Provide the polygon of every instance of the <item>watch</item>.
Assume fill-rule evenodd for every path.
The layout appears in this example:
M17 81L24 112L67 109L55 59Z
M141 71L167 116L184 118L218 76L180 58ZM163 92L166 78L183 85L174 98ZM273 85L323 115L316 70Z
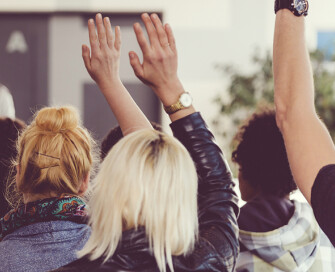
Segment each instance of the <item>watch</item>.
M275 0L275 13L282 9L287 9L291 11L295 16L303 16L301 15L307 16L308 12L309 6L308 0Z
M193 99L192 98L190 94L191 93L185 92L180 95L179 99L176 103L169 106L164 106L165 113L172 114L182 109L190 107L192 104Z

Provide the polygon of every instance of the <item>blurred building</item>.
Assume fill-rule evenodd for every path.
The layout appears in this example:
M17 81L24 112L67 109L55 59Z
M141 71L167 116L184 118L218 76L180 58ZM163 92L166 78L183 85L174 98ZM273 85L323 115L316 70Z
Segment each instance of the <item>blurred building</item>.
M234 64L242 71L251 70L250 57L256 48L271 51L274 25L273 1L265 0L252 1L218 0L141 0L127 0L121 1L105 0L12 0L0 2L0 82L6 85L13 93L18 117L27 120L35 109L45 105L71 104L79 108L86 125L100 138L116 121L110 112L107 104L86 72L81 59L81 43L88 43L86 20L98 11L110 16L112 24L121 26L123 43L121 64L121 77L148 117L154 121L161 121L167 127L168 121L165 115L161 115L160 105L149 89L143 86L134 76L128 61L128 51L132 50L139 51L132 29L132 24L139 19L141 12L158 12L164 20L172 25L176 38L179 55L179 74L186 89L193 94L195 107L202 112L209 124L216 114L217 109L213 103L214 97L219 93L224 94L225 83L221 75L215 68L215 64L230 63ZM311 9L307 19L307 33L308 45L312 48L332 40L335 30L335 23L332 12L335 8L335 2L331 0L310 1Z

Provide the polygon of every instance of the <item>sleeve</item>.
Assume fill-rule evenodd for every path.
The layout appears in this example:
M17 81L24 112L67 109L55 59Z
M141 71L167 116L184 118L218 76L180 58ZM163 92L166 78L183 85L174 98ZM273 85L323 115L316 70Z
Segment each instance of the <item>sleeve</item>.
M335 164L331 164L324 167L320 170L316 178L312 188L311 198L311 202L314 213L317 220L321 228L328 237L335 247L335 220L331 220L335 210Z
M236 260L239 250L238 235L237 218L239 210L237 203L238 199L233 189L234 185L230 170L222 155L220 148L215 144L213 135L208 129L204 121L199 113L194 113L174 122L170 125L176 138L187 148L196 166L199 181L198 190L199 240L205 240L204 244L209 244L209 248L214 248L220 258L220 269L215 269L210 265L211 271L233 271L235 266ZM203 256L205 252L201 255L198 251L197 257Z

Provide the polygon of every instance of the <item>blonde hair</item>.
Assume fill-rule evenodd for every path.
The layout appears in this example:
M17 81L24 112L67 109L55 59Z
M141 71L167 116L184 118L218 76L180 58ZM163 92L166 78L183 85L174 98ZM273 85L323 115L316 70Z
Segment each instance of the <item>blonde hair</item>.
M18 155L15 163L19 166L19 174L16 182L16 186L19 193L39 194L48 196L52 193L59 195L66 193L69 194L78 194L82 181L86 178L90 171L93 162L92 149L94 142L87 130L79 125L79 116L76 110L71 107L45 107L36 113L33 121L23 132L19 137L17 145Z
M173 272L172 255L185 255L192 251L198 234L197 197L197 176L194 164L189 154L183 145L173 137L154 130L140 130L126 136L115 145L104 160L94 182L92 197L89 204L91 213L90 222L92 233L87 243L79 253L80 257L89 254L91 261L105 255L105 261L113 255L121 238L123 230L145 226L150 248L153 252L160 271L166 271L166 262Z

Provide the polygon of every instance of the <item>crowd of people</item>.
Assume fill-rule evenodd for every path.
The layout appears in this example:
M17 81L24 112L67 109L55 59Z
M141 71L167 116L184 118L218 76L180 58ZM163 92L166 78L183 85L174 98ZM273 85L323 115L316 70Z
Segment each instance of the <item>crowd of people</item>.
M304 37L304 16L308 10L308 1L276 1L275 8L276 16L273 57L275 108L260 108L247 119L235 135L232 161L240 167L238 177L241 194L246 203L240 210L232 175L221 150L200 114L193 106L190 94L186 92L178 76L177 47L170 24L163 24L156 14L142 14L146 35L139 23L134 23L134 32L143 55L142 62L134 51L129 52L130 63L136 76L152 89L162 103L171 121L172 136L163 132L160 126L149 121L128 93L119 76L121 46L121 31L119 26L112 28L110 19L99 14L88 21L89 45L82 45L82 55L85 67L103 94L119 124L103 140L100 151L90 133L81 123L77 110L71 107L45 107L38 111L29 125L11 115L1 112L0 125L1 132L0 261L0 271L12 272L38 271L261 271L335 271L334 247L335 239L335 222L331 220L332 209L335 205L335 152L333 140L315 112L313 78ZM298 187L310 204L290 200L289 195Z

